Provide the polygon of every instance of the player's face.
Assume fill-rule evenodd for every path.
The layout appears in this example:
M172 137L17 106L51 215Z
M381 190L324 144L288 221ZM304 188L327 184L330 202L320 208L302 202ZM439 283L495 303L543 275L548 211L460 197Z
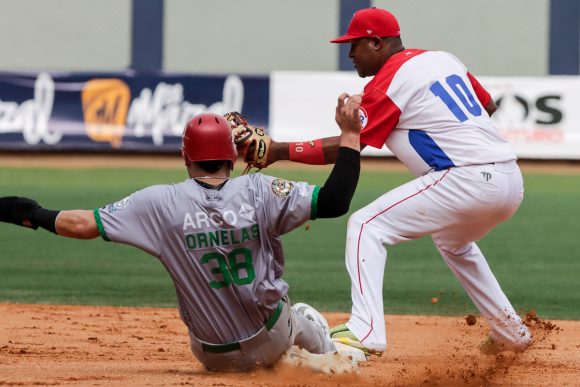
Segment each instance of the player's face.
M351 41L351 47L349 53L349 58L351 58L354 66L360 77L374 76L381 67L380 58L376 49L375 48L375 41L370 38L362 38Z

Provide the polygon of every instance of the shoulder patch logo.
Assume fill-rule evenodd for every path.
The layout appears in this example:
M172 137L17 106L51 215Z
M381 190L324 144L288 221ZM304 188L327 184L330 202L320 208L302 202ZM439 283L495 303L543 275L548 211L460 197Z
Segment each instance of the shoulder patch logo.
M114 203L103 206L102 209L108 213L111 214L123 209L130 203L131 197L132 196L129 196L125 198Z
M125 198L114 203L113 205L115 209L116 210L120 210L124 208L129 204L131 197L132 196L129 196Z
M360 107L359 112L362 128L363 130L367 124L368 120L368 116L366 110L362 107Z
M277 178L278 179L273 180L271 186L272 192L276 195L282 198L283 198L287 197L290 193L294 185L292 182L285 180Z

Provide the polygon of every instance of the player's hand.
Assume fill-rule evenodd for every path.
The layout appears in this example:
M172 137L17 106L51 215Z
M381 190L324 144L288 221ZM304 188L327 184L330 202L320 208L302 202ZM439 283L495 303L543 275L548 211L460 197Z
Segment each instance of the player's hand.
M346 93L344 93L339 96L335 114L335 119L342 132L357 134L362 130L362 125L359 112L362 100L362 95L358 94L354 94L350 96Z
M39 225L33 224L31 219L35 211L42 207L34 200L23 197L9 196L11 197L0 197L0 221L14 224L30 228L37 229Z
M360 133L362 129L362 125L359 112L362 100L362 95L356 94L350 96L346 93L344 93L339 96L335 114L335 119L341 130L339 146L351 148L360 152Z

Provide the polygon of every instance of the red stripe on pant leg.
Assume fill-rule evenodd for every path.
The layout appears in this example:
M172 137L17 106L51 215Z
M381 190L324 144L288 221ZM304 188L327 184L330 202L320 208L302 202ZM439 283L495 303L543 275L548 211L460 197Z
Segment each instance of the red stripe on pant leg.
M373 320L371 316L371 318L370 329L366 335L360 340L361 344L364 340L366 340L373 330Z
M361 278L360 265L360 246L361 238L365 223L363 222L360 229L359 234L357 246L357 267L359 284L359 288L361 295L363 294Z
M359 290L362 296L363 294L360 266L360 247L361 239L364 228L365 225L369 223L376 218L396 206L422 193L428 189L433 187L445 177L449 173L450 169L448 169L440 178L431 184L417 192L404 198L385 209L376 214L366 221L362 223L359 233L357 248L357 266L359 285ZM364 340L369 336L373 329L373 321L371 316L371 326L369 331L360 342Z

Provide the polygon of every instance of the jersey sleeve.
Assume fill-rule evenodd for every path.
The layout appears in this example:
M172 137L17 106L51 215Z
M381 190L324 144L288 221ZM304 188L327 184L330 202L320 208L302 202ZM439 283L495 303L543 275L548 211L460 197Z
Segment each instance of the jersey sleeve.
M106 240L131 245L139 248L154 256L159 257L161 253L161 242L164 225L162 199L166 190L166 186L154 186L136 192L129 196L119 201L94 210L95 218L101 237Z
M489 103L491 99L491 96L471 73L467 72L467 75L470 81L478 99L484 108L485 109Z
M398 124L401 112L398 106L384 93L377 89L374 89L369 92L365 90L362 101L361 108L361 119L363 127L360 138L361 143L372 146L376 148L381 148L389 135Z
M303 182L294 182L274 177L261 175L261 188L266 216L269 220L273 233L279 235L284 234L298 227L310 219L316 219L317 201L317 197L320 187Z

